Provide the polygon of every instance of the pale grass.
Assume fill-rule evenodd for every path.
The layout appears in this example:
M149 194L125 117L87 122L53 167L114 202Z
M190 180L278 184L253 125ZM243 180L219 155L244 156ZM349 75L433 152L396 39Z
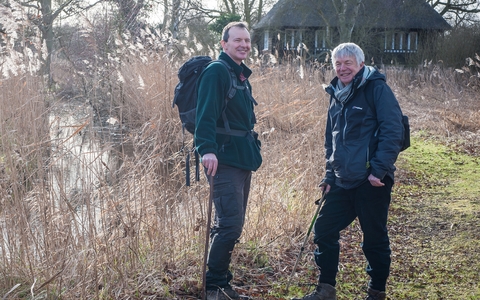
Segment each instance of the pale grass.
M46 297L114 299L141 298L173 299L182 295L200 295L208 185L202 173L201 181L185 187L185 152L180 151L183 145L191 146L191 135L182 136L176 108L171 107L179 62L160 55L148 56L148 64L133 55L119 70L125 81L114 91L108 112L129 128L126 142L121 146L103 142L104 150L115 154L119 161L88 177L79 179L82 183L76 194L69 195L66 186L59 186L57 191L52 191L53 176L62 177L48 156L50 141L47 118L53 108L61 104L44 96L40 78L25 77L2 81L0 109L1 119L1 193L0 218L2 233L0 248L0 297L15 287L8 296L16 298ZM254 62L251 66L254 72L251 80L254 95L259 104L256 111L264 161L260 169L254 173L245 229L233 258L234 268L240 268L254 257L264 257L257 267L268 265L280 270L290 268L294 261L284 261L295 256L315 210L314 201L320 197L318 186L324 174L323 138L328 99L322 87L334 76L331 70L304 67L302 72L294 65L264 67ZM473 134L469 142L478 144L478 98L472 89L461 84L453 72L445 69L433 70L390 69L386 70L389 84L396 93L404 111L411 116L413 131L424 130L446 138L454 134L461 134L467 127ZM98 139L93 132L94 118L92 114L86 121L84 143L92 143Z
M16 41L24 42L15 29L8 34L15 38L5 45L7 62L2 69L3 78L0 87L0 297L11 299L141 299L181 299L199 296L207 214L208 186L204 176L190 187L185 186L185 157L191 146L191 135L183 136L176 109L171 106L178 68L187 58L178 59L175 55L203 51L215 57L217 49L201 49L194 40L191 48L183 41L174 45L167 33L142 31L143 43L131 43L127 34L108 37L107 27L98 30L82 17L79 24L80 36L61 39L67 46L53 56L52 71L57 85L47 92L41 77L14 74L33 74L42 65L37 55L27 49L25 53L12 53ZM323 138L328 99L322 87L334 77L333 71L324 66L309 66L300 58L291 57L280 65L278 58L270 55L247 60L254 73L251 79L254 95L259 104L256 110L264 163L254 175L244 232L233 256L233 271L240 274L246 269L253 274L264 267L288 276L315 209L314 201L320 197L318 185L324 174ZM392 67L383 70L405 113L409 114L414 134L425 132L430 138L441 139L448 145L459 144L473 155L479 155L480 136L478 56L470 60L475 62L458 72L437 64L411 69ZM119 120L121 124L108 127L105 131L123 134L122 144L97 129L109 118ZM73 117L71 126L59 126L51 117ZM112 38L117 47L114 51L105 51L106 41ZM12 16L6 14L9 28L18 28ZM284 275L266 289L286 283ZM244 278L247 290L257 284ZM82 174L73 179L67 174L72 171ZM36 49L41 49L40 40L35 38ZM299 278L306 272L305 268L299 270ZM313 268L311 260L302 263Z

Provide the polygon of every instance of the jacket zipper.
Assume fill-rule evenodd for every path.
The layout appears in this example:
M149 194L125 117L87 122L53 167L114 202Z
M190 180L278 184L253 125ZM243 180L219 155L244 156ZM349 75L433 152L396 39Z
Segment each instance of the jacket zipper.
M345 123L343 130L343 140L342 142L345 147L346 135L346 131L348 126L347 117L348 109L345 109L344 113L343 114L344 119Z
M366 164L366 168L369 169L371 167L370 162L370 141L369 144L367 147L366 159L367 163ZM379 130L379 126L375 131L373 137L374 138L376 138L378 134Z

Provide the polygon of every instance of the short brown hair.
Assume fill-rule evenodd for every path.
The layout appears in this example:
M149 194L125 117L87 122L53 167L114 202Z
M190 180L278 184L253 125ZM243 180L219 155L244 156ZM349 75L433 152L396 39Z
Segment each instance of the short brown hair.
M226 42L228 42L229 36L229 31L231 27L245 28L248 32L248 23L244 22L229 22L224 28L222 32L222 40Z

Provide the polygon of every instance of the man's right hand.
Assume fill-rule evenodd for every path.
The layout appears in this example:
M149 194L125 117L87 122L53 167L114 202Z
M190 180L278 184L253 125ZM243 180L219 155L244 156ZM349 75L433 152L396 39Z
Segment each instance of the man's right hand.
M218 164L218 160L215 154L213 153L206 153L202 158L202 163L205 168L207 168L207 175L215 176L217 170Z
M327 193L330 191L331 187L328 183L324 182L322 182L319 186L322 191L322 193L326 194Z

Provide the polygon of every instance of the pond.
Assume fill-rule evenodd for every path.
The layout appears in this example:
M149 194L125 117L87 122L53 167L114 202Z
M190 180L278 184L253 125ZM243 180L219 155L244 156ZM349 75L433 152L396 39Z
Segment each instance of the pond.
M122 155L126 155L125 150L132 149L125 143L123 131L117 120L111 117L107 119L104 126L98 126L94 124L94 113L92 107L86 103L75 102L71 103L59 103L49 116L51 144L51 165L50 169L51 201L60 207L65 203L75 214L75 221L81 224L94 215L95 225L99 225L99 217L101 213L102 201L98 195L98 189L110 185L115 172L120 168L122 161Z

